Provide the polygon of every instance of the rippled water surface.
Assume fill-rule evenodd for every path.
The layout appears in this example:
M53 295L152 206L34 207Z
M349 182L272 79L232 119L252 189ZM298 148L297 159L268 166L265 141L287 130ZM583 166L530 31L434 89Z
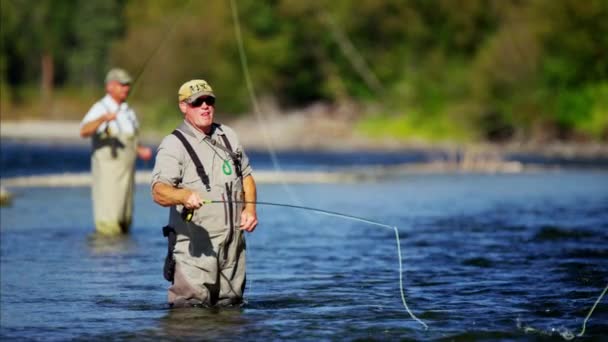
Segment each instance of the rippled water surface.
M88 238L92 230L89 188L16 188L13 206L1 209L1 303L0 337L4 340L152 340L173 339L196 340L347 340L364 339L387 340L510 340L561 339L554 330L567 329L577 334L587 313L608 282L608 172L566 171L500 175L411 175L380 182L290 186L302 205L350 214L397 226L401 237L405 297L412 311L430 327L426 330L409 316L401 303L396 243L393 229L287 208L259 206L260 228L248 237L248 276L247 305L238 309L190 309L170 310L166 304L166 284L161 273L166 244L161 232L168 212L151 202L148 186L137 187L134 230L129 238L109 243ZM588 322L584 338L597 341L608 335L608 298L603 299ZM259 185L259 200L293 204L281 185Z

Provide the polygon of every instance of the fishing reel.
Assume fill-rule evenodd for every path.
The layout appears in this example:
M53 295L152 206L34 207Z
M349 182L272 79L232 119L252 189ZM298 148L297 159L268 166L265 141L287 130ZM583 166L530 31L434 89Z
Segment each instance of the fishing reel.
M181 214L182 219L186 222L191 222L192 219L194 215L194 209L188 209L184 208Z

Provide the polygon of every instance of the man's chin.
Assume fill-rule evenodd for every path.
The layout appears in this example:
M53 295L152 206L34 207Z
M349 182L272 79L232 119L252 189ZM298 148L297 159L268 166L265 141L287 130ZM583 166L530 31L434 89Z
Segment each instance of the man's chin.
M203 126L210 126L212 123L213 122L211 118L210 117L206 117L204 118L200 121L200 125Z

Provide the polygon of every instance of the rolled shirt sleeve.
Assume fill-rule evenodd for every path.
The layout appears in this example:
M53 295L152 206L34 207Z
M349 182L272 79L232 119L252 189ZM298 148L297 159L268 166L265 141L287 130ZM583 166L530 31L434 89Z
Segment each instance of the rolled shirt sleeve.
M90 109L84 117L80 124L80 128L81 128L86 124L90 122L94 121L98 119L102 116L105 115L106 111L103 105L100 102L96 102ZM97 131L98 132L103 132L108 124L105 122L100 125L100 126Z
M172 135L169 135L163 139L157 150L154 168L152 173L151 188L158 182L161 182L170 185L175 186L181 182L183 175L184 151L178 138Z
M103 122L97 129L97 133L103 133L108 127L111 131L131 136L136 135L139 128L139 122L134 110L125 102L118 104L108 95L106 96L94 104L84 117L80 124L80 128L81 128L88 123L98 119L109 112L115 112L117 115L116 119L109 122Z

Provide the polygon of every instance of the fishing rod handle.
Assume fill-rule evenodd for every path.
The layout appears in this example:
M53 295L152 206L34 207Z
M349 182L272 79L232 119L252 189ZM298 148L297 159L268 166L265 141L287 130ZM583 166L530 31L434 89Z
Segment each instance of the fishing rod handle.
M188 209L184 208L184 209L182 212L182 219L186 222L191 222L192 219L194 214L194 209Z
M192 219L194 214L195 209L188 209L184 207L183 211L182 212L182 219L186 222L191 222ZM200 204L201 204L201 206L208 204L214 203L215 202L211 200L207 200L203 199Z

